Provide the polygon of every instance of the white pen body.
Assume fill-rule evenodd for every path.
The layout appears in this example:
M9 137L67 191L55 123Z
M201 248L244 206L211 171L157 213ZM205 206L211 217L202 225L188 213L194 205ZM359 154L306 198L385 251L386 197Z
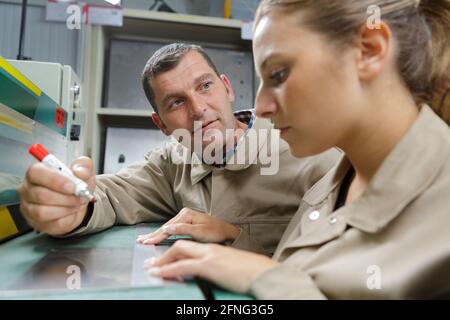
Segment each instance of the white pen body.
M57 158L53 154L49 154L40 161L49 168L56 170L60 172L74 183L76 187L75 192L74 192L76 196L91 198L87 197L87 193L89 193L88 186L84 181L75 176L69 168Z

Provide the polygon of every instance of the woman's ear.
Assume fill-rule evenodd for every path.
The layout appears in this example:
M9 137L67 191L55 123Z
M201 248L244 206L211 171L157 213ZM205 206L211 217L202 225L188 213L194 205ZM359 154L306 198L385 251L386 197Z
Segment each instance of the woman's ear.
M357 67L360 80L371 80L380 74L389 59L390 54L392 51L392 33L389 26L383 21L379 24L379 28L371 29L366 25L360 28L358 39L358 46Z

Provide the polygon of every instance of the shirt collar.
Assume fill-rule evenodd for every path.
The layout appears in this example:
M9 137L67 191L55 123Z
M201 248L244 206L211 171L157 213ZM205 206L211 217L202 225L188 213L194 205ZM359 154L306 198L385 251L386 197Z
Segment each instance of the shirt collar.
M394 148L383 162L363 193L360 197L350 204L339 209L333 215L343 218L346 223L369 233L375 233L381 230L400 214L405 207L409 204L429 186L438 174L444 164L448 160L450 153L449 143L450 129L427 105L423 105L420 110L419 117ZM338 193L338 188L351 164L344 155L337 166L326 175L312 188L306 193L303 200L312 206L318 207L326 201L335 200Z
M233 113L234 115L239 121L246 122L248 126L245 132L233 149L226 154L225 165L219 168L202 163L200 159L194 154L192 158L191 175L191 180L192 184L196 184L204 178L215 169L235 171L246 169L252 164L256 164L259 151L260 151L267 141L267 135L258 135L258 130L263 128L270 129L273 127L270 121L256 117L252 110L244 110ZM250 131L255 131L258 136L258 148L254 148L250 147ZM245 159L244 163L238 164L241 159Z

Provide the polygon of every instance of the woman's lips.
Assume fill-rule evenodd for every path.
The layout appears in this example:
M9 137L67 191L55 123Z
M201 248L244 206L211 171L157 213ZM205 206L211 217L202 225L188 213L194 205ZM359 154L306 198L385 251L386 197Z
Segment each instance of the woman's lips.
M280 136L286 133L288 129L289 131L290 127L280 127L276 126L274 127L280 131Z

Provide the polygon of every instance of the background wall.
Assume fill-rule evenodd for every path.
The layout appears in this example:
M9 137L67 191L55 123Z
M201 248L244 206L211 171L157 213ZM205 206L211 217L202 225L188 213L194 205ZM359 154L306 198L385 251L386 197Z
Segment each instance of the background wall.
M78 30L67 30L65 23L51 22L45 21L45 1L38 1L42 3L32 2L28 7L26 21L26 29L24 41L24 55L31 58L36 61L43 61L56 62L71 65L78 74L81 64L80 58L81 32ZM0 2L0 55L9 59L15 59L18 53L20 28L21 6L19 3L12 3Z
M83 32L79 30L68 30L64 23L45 21L45 8L46 0L29 0L28 5L24 46L24 55L38 61L56 62L71 65L80 77L82 64L81 49ZM21 1L15 0L0 0L0 55L9 59L15 59L18 53L21 11ZM167 4L178 13L223 17L223 0L166 0ZM260 0L231 0L231 13L233 19L251 20ZM127 8L147 10L153 4L154 0L123 0L122 6ZM99 4L104 4L104 0L88 0L84 3Z

